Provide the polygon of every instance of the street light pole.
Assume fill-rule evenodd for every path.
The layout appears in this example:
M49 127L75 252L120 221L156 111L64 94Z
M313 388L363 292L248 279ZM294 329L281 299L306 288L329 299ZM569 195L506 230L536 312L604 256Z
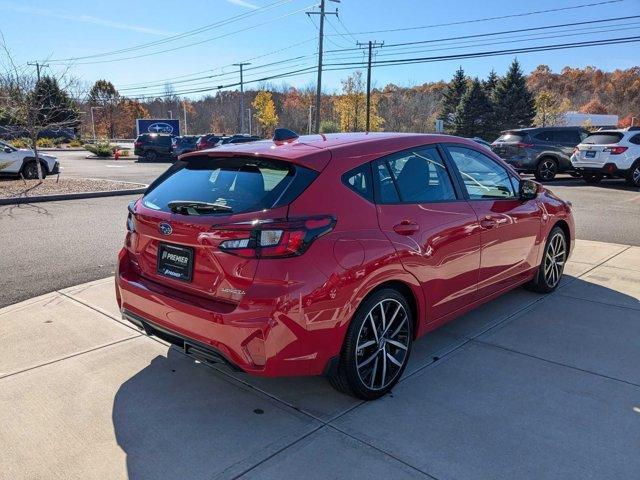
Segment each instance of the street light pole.
M251 108L247 108L246 110L248 114L249 126L249 135L252 135L252 115Z
M184 135L186 135L188 134L187 121L186 102L186 100L183 100L183 110L184 128Z
M94 117L94 109L100 109L103 107L93 106L89 108L91 113L92 129L94 143L96 140L95 124Z

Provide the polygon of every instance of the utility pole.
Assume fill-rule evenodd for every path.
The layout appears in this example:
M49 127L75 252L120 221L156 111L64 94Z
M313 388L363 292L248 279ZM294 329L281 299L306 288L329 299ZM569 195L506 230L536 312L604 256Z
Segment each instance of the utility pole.
M184 135L188 135L187 120L186 101L186 99L184 99L182 103L183 108L184 130Z
M245 133L244 110L244 100L243 77L243 66L251 64L247 62L242 63L237 63L232 65L239 67L240 75L240 93L241 91L240 100L240 133Z
M367 47L368 49L367 79L366 104L366 127L365 131L369 133L370 127L370 117L371 95L371 77L372 57L373 49L382 47L384 44L384 42L368 41L365 45L365 43L356 42L358 47Z
M338 9L334 12L325 12L325 0L321 0L320 5L320 12L306 12L308 16L315 15L320 15L319 28L318 64L317 79L317 85L315 107L316 108L315 115L315 130L318 134L320 130L321 91L322 73L323 49L324 19L326 15L334 15L338 16ZM341 0L329 0L339 4Z
M38 62L28 62L27 65L30 66L34 66L36 67L37 75L37 80L39 83L41 76L41 68L47 67L50 65L46 64L41 64Z

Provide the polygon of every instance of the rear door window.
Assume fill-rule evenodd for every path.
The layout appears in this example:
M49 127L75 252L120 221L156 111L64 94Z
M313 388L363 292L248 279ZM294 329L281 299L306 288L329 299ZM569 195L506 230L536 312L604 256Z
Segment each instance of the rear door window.
M300 193L316 178L317 173L305 168L273 160L261 160L250 158L221 158L199 157L176 163L157 184L153 184L142 200L144 205L154 210L170 211L169 202L178 201L204 202L217 205L219 209L201 210L195 209L189 214L210 214L221 213L232 214L273 208L282 204L282 199L293 200L290 195L286 195L288 189Z
M456 196L450 176L443 161L435 147L423 147L400 152L381 161L386 165L392 183L396 188L402 203L425 203L455 200ZM381 192L384 192L384 185L381 185ZM384 204L384 195L381 196Z
M555 132L547 130L545 130L538 133L534 136L534 139L538 141L547 142L557 141L554 134Z
M582 141L583 144L602 145L616 144L623 138L623 134L620 132L597 132L592 134L591 134Z

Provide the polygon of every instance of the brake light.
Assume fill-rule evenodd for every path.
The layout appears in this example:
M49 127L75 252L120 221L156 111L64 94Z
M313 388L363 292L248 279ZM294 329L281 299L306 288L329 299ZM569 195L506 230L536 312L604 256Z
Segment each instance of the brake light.
M134 144L135 148L136 147L142 146L142 142L140 141L135 141Z
M228 239L221 242L219 247L222 251L238 256L250 258L284 258L302 255L316 239L330 232L336 224L335 218L331 216L317 216L287 220L271 220L242 223L216 228Z
M628 148L628 147L619 146L615 146L613 147L608 147L604 148L603 152L608 152L612 155L616 155L624 153Z
M573 152L573 154L575 154L579 152L581 150L577 147L578 146L574 147Z

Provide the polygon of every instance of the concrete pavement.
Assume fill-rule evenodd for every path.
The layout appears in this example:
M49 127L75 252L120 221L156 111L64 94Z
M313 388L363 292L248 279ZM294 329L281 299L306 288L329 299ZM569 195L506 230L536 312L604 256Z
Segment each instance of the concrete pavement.
M407 373L391 395L366 404L335 392L323 378L261 379L197 363L174 348L146 336L120 320L111 277L55 292L0 309L0 479L97 479L250 478L254 479L405 478L465 479L636 478L640 469L640 285L640 248L579 240L560 288L547 297L517 289L417 341Z

